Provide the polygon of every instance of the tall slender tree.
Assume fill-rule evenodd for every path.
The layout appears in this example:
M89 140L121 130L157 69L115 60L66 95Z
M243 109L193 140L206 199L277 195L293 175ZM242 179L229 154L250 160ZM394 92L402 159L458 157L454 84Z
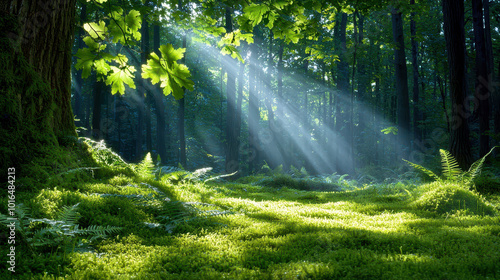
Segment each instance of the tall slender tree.
M412 55L413 77L413 137L415 140L415 142L421 140L421 133L419 127L419 123L421 119L419 105L420 94L419 81L419 76L418 53L418 44L416 39L417 33L416 20L415 22L416 13L412 12L410 16L410 21L411 43L412 49L411 51ZM415 0L410 0L410 4L414 6L415 4Z
M442 3L446 44L448 56L450 87L450 91L452 106L450 142L450 151L462 168L467 168L472 161L471 147L469 137L470 133L467 119L466 92L466 72L465 59L466 55L465 42L464 15L464 2L453 0L443 0Z
M165 98L159 85L156 85L153 89L153 95L156 114L157 126L156 124L157 133L157 137L156 142L158 154L160 155L161 163L166 165L167 159L167 151L166 146L168 141L166 135L166 128L167 128L165 107L164 100ZM160 41L160 27L159 23L155 23L153 27L153 48L157 55L159 55Z
M226 154L225 169L226 173L233 173L239 169L238 153L239 153L237 137L238 138L237 132L236 111L236 73L230 66L235 64L232 58L228 57L226 61L228 62L227 67L227 85L226 89L227 103L226 128ZM233 32L232 12L230 8L226 6L225 11L225 16L226 32L230 33Z
M482 0L472 0L472 7L475 45L476 55L476 72L475 92L476 102L480 103L477 106L480 128L480 134L479 138L480 148L480 158L489 152L489 128L490 106L489 102L491 95L488 88L490 85L488 81L488 63L486 50L483 14L483 5Z
M402 14L399 9L395 8L392 11L392 19L393 37L395 45L394 55L395 71L395 79L397 99L398 138L399 142L400 156L408 159L410 143L409 139L410 125L410 117L409 98L408 87L407 72L403 26L403 21Z

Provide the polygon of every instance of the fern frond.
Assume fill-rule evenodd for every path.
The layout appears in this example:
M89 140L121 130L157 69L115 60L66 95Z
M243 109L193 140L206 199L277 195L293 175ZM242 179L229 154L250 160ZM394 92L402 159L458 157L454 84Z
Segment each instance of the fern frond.
M419 170L423 172L432 178L438 181L441 181L441 179L433 172L427 169L422 166L411 162L407 160L403 159L403 161L404 161L414 168Z
M235 173L227 174L219 175L205 180L204 183L209 182L207 181L217 180L223 178L232 176L238 173L238 171L233 172Z
M124 228L120 227L113 226L107 225L109 226L102 226L92 225L84 229L79 229L77 233L75 234L84 235L95 235L104 236L120 232Z
M463 174L463 177L468 181L466 182L471 183L481 172L481 170L486 158L490 155L497 146L495 146L485 155L481 158L474 162L470 167L468 171Z
M457 161L450 152L446 150L440 149L439 151L441 156L442 168L443 176L448 180L453 181L457 181L462 174L463 172L460 168L458 163Z
M63 222L68 225L72 226L75 225L80 217L80 215L77 211L79 203L76 204L68 207L69 206L64 206L58 214L57 219Z
M137 169L136 169L140 177L148 179L151 179L155 177L154 172L154 164L150 153L147 153L145 157L142 162L138 165L137 164Z

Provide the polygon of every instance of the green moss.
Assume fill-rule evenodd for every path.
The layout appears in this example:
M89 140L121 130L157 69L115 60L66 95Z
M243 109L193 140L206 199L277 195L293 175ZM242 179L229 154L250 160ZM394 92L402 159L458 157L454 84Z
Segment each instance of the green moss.
M299 190L320 191L340 191L341 189L338 185L329 183L320 182L308 179L299 179L293 178L288 175L275 175L277 176L266 177L254 183L254 184L273 188L281 188L286 187L295 189Z
M482 214L490 215L494 213L494 208L486 203L483 197L476 193L467 189L462 185L450 183L439 183L435 182L423 187L429 189L422 194L420 198L413 203L416 208L431 211L439 214L452 213L458 211L464 211L468 213L479 215L484 215Z

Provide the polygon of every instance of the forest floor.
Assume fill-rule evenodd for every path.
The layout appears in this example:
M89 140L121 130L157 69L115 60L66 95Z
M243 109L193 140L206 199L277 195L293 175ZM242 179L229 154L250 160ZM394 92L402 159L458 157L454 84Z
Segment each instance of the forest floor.
M16 212L18 220L15 273L8 271L10 265L4 261L0 264L0 275L12 276L16 279L500 279L500 195L496 194L481 195L458 183L438 182L422 184L408 181L356 184L343 179L293 178L289 175L273 174L241 178L235 182L217 180L203 181L204 172L194 173L181 171L152 175L148 172L152 167L146 163L135 167L105 163L103 154L95 154L96 169L77 167L48 177L47 181L29 190L19 190L16 198L25 206ZM7 213L7 199L2 197L1 213ZM3 240L10 233L3 226L0 232ZM4 244L0 253L5 257L10 249ZM20 185L32 182L32 178L20 181Z

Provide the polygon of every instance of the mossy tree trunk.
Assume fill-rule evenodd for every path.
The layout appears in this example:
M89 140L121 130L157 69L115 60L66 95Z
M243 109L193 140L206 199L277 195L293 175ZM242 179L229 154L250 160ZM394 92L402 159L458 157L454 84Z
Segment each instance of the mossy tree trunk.
M28 162L33 155L32 150L49 145L57 145L57 140L62 141L68 136L76 136L73 114L70 101L71 97L71 48L73 41L73 25L75 18L75 0L55 0L51 1L35 0L7 0L0 3L0 86L0 109L3 114L2 118L1 133L8 136L0 140L0 146L2 153L0 162L4 165L10 162L19 163Z

